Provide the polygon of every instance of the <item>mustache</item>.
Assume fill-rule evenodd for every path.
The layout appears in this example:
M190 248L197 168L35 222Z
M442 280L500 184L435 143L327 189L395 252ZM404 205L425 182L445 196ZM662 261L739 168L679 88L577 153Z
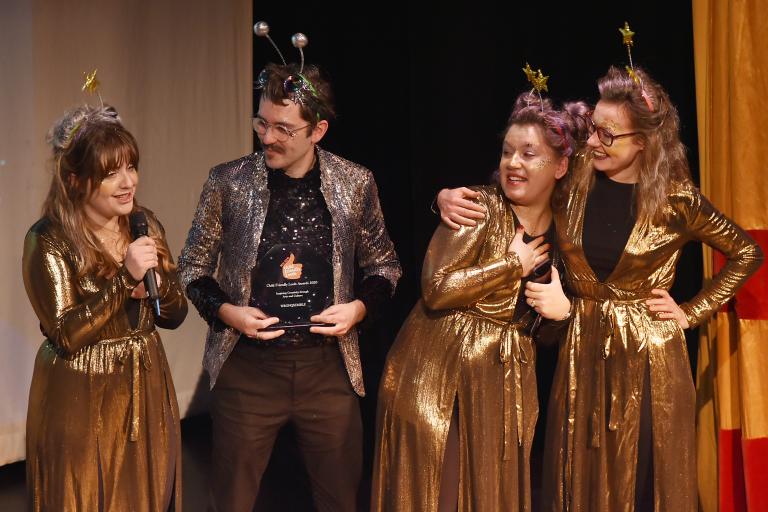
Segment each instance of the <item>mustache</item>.
M270 145L263 144L260 140L259 144L263 151L269 149L277 153L283 154L285 152L284 148L281 147L276 144L268 144Z

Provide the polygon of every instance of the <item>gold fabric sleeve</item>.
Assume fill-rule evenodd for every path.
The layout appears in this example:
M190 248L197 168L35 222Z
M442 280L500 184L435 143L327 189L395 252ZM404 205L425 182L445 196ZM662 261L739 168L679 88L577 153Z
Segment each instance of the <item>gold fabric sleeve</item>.
M695 327L710 316L733 297L738 289L761 265L763 257L760 247L744 230L715 208L699 191L695 189L679 195L682 218L691 236L723 253L727 259L726 264L698 294L688 302L681 305L691 327Z
M500 258L475 264L484 240L488 235L488 222L482 219L476 227L463 227L458 230L452 230L441 223L434 234L426 254L421 277L422 294L425 303L431 310L440 309L457 308L467 306L483 298L492 292L501 288L514 285L522 277L522 267L516 254L511 251ZM488 199L484 192L478 201L488 208Z
M30 231L25 240L22 264L23 268L22 272L26 290L32 305L39 319L45 335L61 350L68 354L73 354L86 346L99 341L99 332L116 312L123 308L124 302L138 283L129 273L125 267L121 268L114 277L106 280L104 285L95 293L84 299L80 297L76 284L77 272L65 255L65 249L58 243L46 235Z

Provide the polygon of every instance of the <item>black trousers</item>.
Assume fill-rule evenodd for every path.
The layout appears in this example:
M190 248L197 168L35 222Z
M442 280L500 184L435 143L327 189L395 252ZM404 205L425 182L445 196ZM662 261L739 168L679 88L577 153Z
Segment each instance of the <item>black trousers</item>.
M355 510L362 463L362 428L358 398L351 386L337 344L307 348L258 347L239 342L223 367L213 391L212 417L213 421L213 475L209 510L220 512L251 512L255 504L262 476L267 465L278 432L284 425L291 423L309 475L314 503L318 511L351 512Z

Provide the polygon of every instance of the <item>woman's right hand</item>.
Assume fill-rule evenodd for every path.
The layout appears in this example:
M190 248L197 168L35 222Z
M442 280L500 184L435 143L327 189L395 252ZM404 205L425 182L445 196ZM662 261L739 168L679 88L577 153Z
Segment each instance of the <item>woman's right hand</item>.
M151 237L143 236L133 241L128 247L124 262L125 267L133 278L138 281L142 280L148 270L158 266L158 256L155 242Z
M472 200L480 197L480 193L464 187L454 189L442 189L437 196L437 205L440 211L440 215L443 222L452 229L457 230L462 226L476 226L476 220L484 219L486 212L485 207Z
M508 248L508 252L512 252L516 253L523 269L523 277L527 277L535 267L549 259L548 251L550 247L548 243L544 243L545 237L541 236L527 243L523 242L524 227L518 226L516 233Z

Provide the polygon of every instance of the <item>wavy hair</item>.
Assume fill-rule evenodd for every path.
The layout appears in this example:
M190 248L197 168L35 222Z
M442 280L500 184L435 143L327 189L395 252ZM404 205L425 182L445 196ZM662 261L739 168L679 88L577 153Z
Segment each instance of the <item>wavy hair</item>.
M99 187L107 174L126 163L138 169L139 153L136 141L132 134L124 128L116 111L110 107L99 108L85 105L69 111L50 128L47 139L52 148L53 156L53 173L49 191L42 208L44 217L60 228L78 254L78 278L95 271L97 277L110 277L116 273L121 263L115 260L104 247L94 232L92 223L86 215L84 206ZM169 249L163 239L159 226L154 224L151 235L156 242L160 264L164 271L168 272L174 269ZM127 246L131 240L127 216L119 216L118 221L122 242ZM134 200L134 211L140 207Z
M679 138L679 116L666 91L642 69L634 68L643 88L625 70L612 66L598 82L601 101L622 106L629 117L633 131L639 132L636 136L642 141L644 148L639 154L639 172L635 195L636 216L640 222L663 223L667 218L668 196L677 184L690 184L691 180L685 147ZM587 156L574 173L574 185L584 193L588 192L594 181L594 173L591 158Z

